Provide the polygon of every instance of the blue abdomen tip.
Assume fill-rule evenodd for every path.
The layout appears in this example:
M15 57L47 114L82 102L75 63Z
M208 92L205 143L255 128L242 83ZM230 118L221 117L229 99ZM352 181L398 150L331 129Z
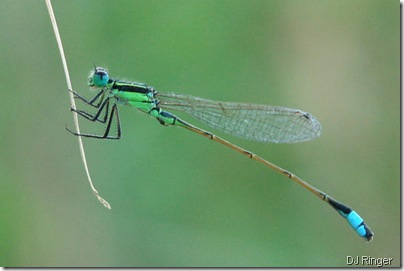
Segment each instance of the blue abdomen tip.
M355 211L351 211L351 212L346 218L351 226L356 230L357 230L359 226L360 226L363 221L363 220Z

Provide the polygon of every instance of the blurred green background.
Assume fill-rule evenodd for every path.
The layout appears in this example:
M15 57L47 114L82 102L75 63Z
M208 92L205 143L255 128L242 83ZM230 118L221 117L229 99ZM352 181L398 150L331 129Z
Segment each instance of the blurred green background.
M123 136L121 141L84 140L89 166L96 188L113 207L110 211L102 207L92 194L86 179L76 138L64 130L65 125L74 128L64 74L54 35L44 1L24 1L2 0L3 11L0 19L1 87L3 94L1 121L1 188L0 265L16 267L32 266L167 267L244 267L251 266L264 267L345 267L348 256L393 257L393 266L400 266L400 140L399 1L200 1L100 1L52 1L62 38L74 88L88 98L92 96L86 85L88 73L94 63L108 68L112 76L145 82L163 92L175 92L219 100L270 104L302 109L315 115L323 126L322 137L307 143L283 145L257 143L214 132L292 172L358 211L375 233L375 241L368 243L361 239L335 211L298 185L277 173L218 144L181 129L161 126L157 121L128 107L120 108ZM104 128L81 120L82 131L97 133ZM203 128L208 128L184 115L178 115Z

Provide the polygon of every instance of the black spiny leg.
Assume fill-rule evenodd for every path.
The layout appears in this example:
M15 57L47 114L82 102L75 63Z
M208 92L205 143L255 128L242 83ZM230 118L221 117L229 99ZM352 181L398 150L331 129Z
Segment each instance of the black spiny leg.
M65 127L69 132L77 136L88 137L92 138L105 139L113 139L117 140L120 139L121 135L121 130L119 114L118 109L116 104L112 105L112 109L108 119L107 126L103 135L99 135L80 133L76 133ZM109 103L109 99L106 99L102 104L99 111L93 116L87 113L90 116L87 116L78 111L76 111L78 114L92 121L96 121L101 112L106 105L106 107L108 111ZM110 136L109 134L112 122L112 121L114 117L115 116L117 123L117 135L115 136ZM92 118L88 117L91 116Z
M80 99L80 100L89 105L98 109L105 106L105 102L109 99L104 100L105 94L105 89L103 89L95 95L92 99L88 100L87 100L79 94L76 92L69 89L67 90L71 92L74 94L74 98ZM98 120L98 116L95 120L94 118L93 120L94 116L87 112L82 110L79 110L71 108L71 110L92 121L96 120L102 122L100 123L105 123L107 118L108 112L108 106L103 118ZM100 111L102 111L101 109L97 111L96 115L99 116Z
M74 98L77 98L81 100L87 104L92 106L96 108L99 108L101 103L104 98L105 93L105 89L104 88L92 98L89 100L86 99L82 96L76 92L72 90L68 89L68 91L73 93L74 94ZM98 100L99 99L98 103L94 103Z
M97 112L93 115L85 111L71 108L71 111L75 112L81 116L91 121L98 121L102 123L106 123L108 115L109 109L109 102L110 98L106 98L98 107L98 108ZM102 119L99 119L99 117L102 112L103 111L104 111L104 115ZM104 109L105 107L105 111Z

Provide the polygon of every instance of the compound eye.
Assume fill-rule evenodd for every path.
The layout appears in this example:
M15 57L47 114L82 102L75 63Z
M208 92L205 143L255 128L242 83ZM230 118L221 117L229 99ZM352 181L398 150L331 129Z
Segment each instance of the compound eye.
M108 72L106 69L98 67L97 66L90 76L89 81L89 86L94 87L105 87L107 84L109 80L109 77Z

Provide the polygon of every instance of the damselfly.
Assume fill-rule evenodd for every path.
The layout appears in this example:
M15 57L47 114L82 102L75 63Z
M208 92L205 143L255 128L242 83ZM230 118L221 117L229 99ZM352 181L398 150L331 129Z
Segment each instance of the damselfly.
M72 108L74 112L91 121L96 122L106 123L105 134L99 135L82 133L78 134L66 128L70 132L77 136L104 139L121 139L121 125L117 105L120 104L132 106L156 118L164 126L176 126L181 127L224 145L246 156L267 166L299 184L322 200L330 204L341 216L345 218L355 231L368 241L372 240L374 234L364 221L354 210L304 181L292 173L268 161L257 155L211 133L193 125L165 110L179 110L187 113L214 128L239 137L262 142L291 143L306 141L317 138L321 131L321 124L310 114L299 110L276 106L214 101L197 97L172 93L161 93L145 83L131 82L110 78L107 70L97 66L90 73L88 85L100 90L92 99L87 100L76 92L72 91L75 97L98 110L94 114ZM116 135L109 135L114 118L116 122L117 130Z

